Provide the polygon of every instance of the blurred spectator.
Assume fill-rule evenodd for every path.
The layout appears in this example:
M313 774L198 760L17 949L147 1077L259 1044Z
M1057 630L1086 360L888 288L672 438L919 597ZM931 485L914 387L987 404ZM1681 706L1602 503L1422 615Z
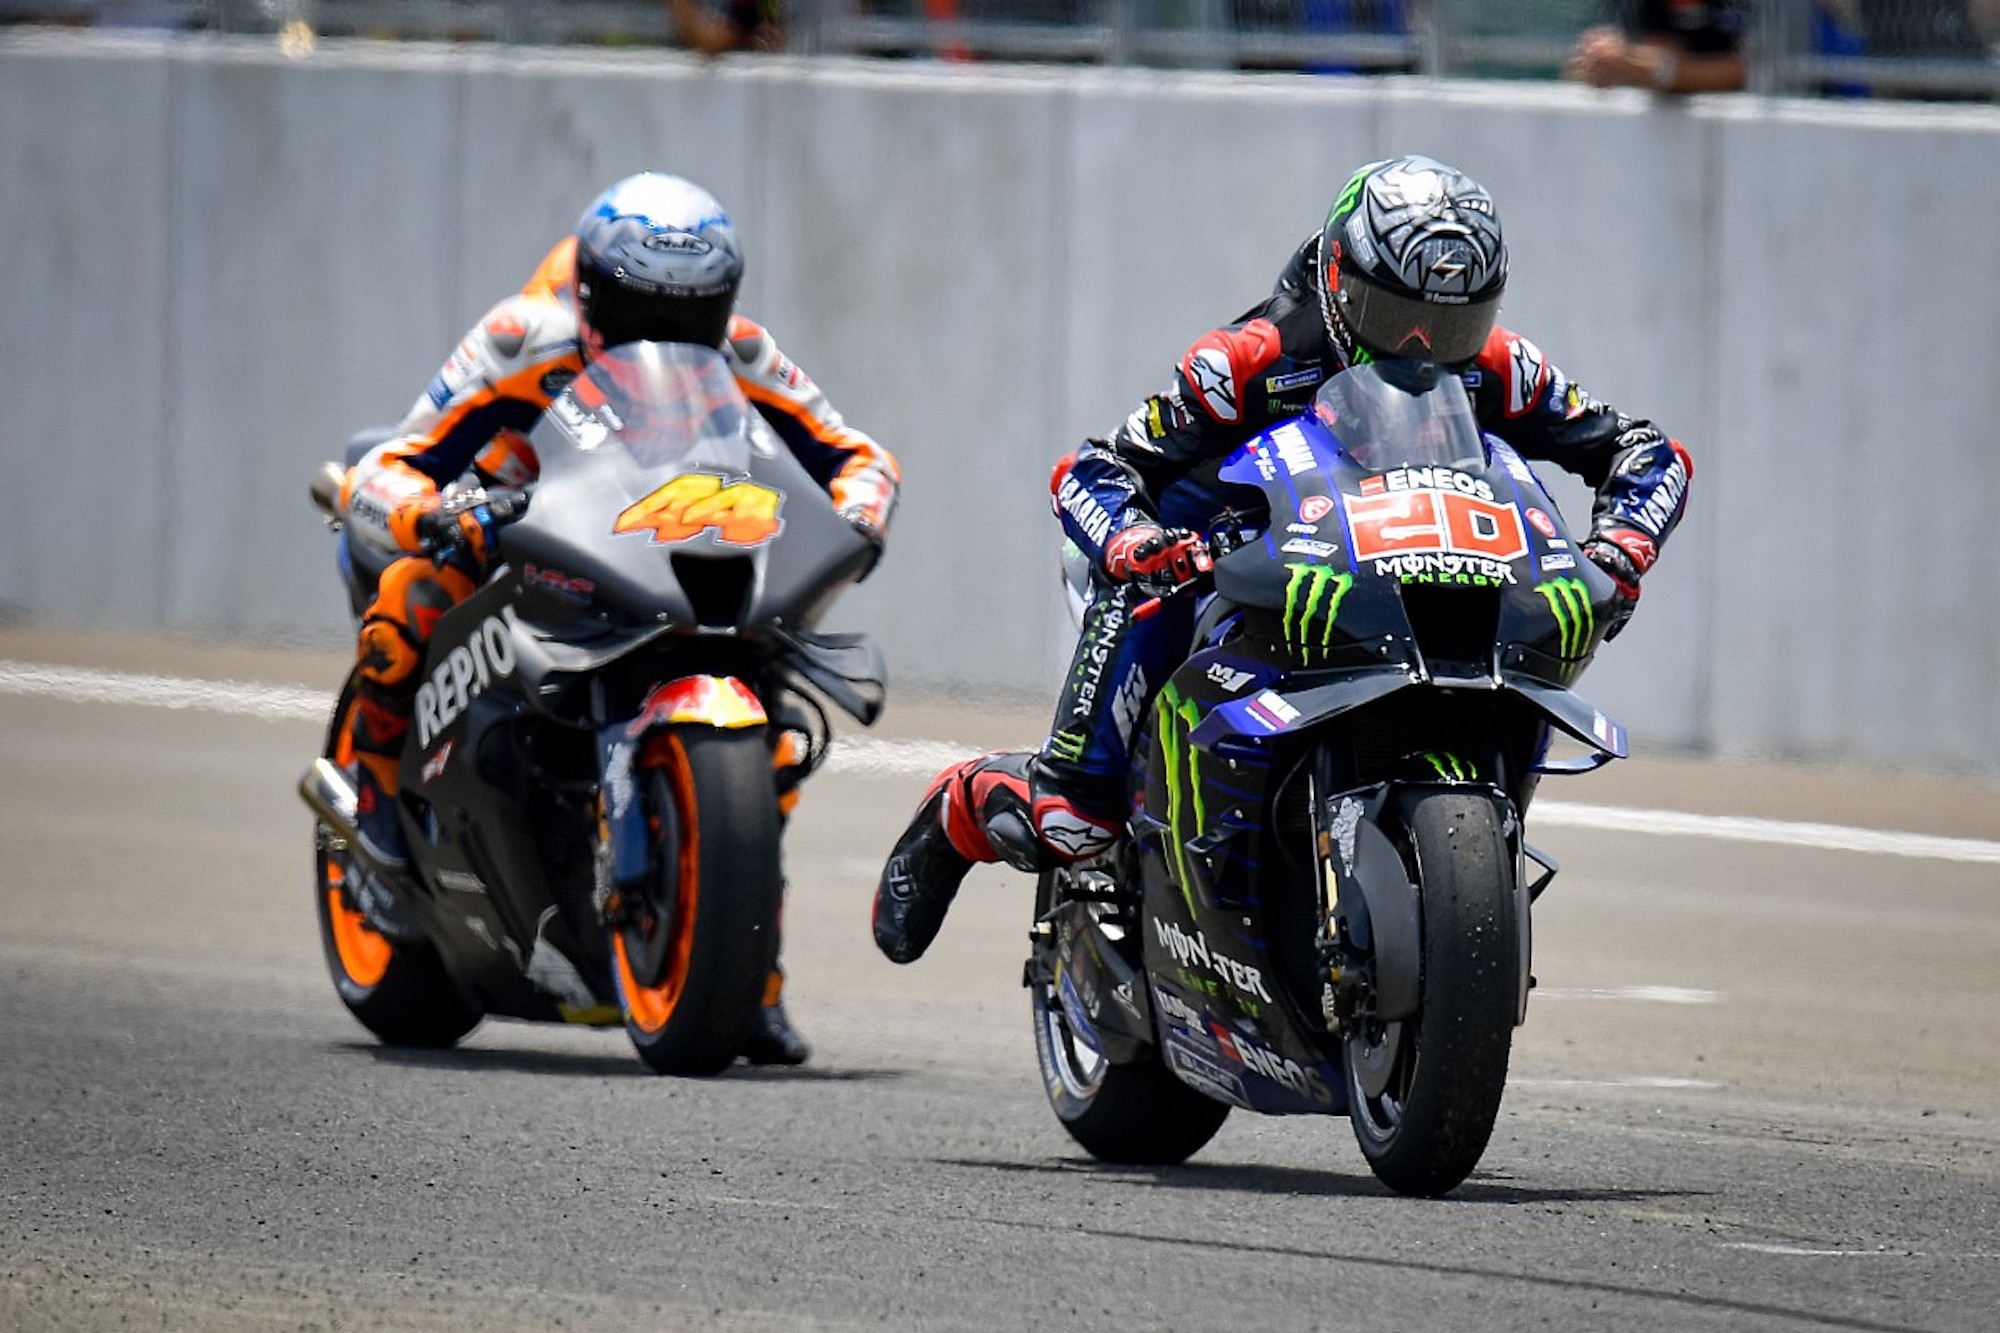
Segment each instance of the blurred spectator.
M1858 0L1814 0L1811 9L1811 49L1817 55L1843 59L1859 58L1866 54L1866 45L1862 36ZM1816 91L1825 96L1847 98L1868 98L1872 93L1867 84L1841 80L1825 80L1816 85Z
M665 0L677 38L687 48L711 57L734 51L780 51L784 46L779 0L723 0L712 6L704 0Z
M1615 0L1615 24L1593 27L1581 34L1564 67L1564 76L1596 87L1635 86L1673 93L1733 91L1745 88L1748 78L1741 44L1747 22L1746 7L1740 0Z

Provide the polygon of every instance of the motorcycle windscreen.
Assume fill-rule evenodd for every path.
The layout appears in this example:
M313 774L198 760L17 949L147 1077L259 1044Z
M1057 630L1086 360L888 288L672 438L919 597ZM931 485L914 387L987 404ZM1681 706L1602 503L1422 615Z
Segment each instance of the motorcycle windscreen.
M1326 381L1314 399L1313 414L1354 462L1371 473L1402 467L1469 468L1485 464L1487 454L1476 414L1462 380L1428 362L1385 361L1352 367Z
M530 579L586 587L592 604L641 620L732 629L774 620L801 623L868 560L867 543L834 511L827 496L742 393L726 357L719 350L687 344L631 343L609 349L555 399L531 438L541 468L529 514L502 533L502 551Z
M1267 517L1263 542L1223 557L1216 567L1216 589L1232 600L1252 606L1280 607L1308 595L1324 599L1352 584L1351 554L1343 533L1346 497L1369 479L1399 468L1421 476L1437 471L1484 471L1490 457L1463 381L1426 363L1382 362L1349 367L1322 385L1311 412L1280 424L1246 442L1220 467L1220 481L1260 491ZM1356 627L1371 635L1403 636L1408 632L1397 604L1386 600L1375 615L1365 614L1362 597L1346 609L1349 621L1381 621Z

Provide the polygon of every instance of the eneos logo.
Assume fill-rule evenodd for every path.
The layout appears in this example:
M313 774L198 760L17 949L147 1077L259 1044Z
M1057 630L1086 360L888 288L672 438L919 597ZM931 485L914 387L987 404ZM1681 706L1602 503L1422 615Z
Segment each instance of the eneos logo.
M691 538L713 528L722 542L753 547L773 538L783 526L777 515L784 496L780 492L748 480L730 481L713 473L692 472L681 474L624 510L613 525L616 534L650 530L654 544L670 544Z

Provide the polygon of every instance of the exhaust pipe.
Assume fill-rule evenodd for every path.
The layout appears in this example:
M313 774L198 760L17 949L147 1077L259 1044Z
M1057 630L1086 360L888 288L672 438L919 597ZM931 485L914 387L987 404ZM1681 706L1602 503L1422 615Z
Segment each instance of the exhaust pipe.
M309 482L309 492L315 507L319 509L330 527L337 530L343 525L343 517L339 505L339 496L345 480L345 471L336 463L329 461L322 464Z
M334 837L351 849L358 850L356 816L357 794L344 771L323 756L316 760L301 778L298 788L299 795Z
M384 865L368 852L366 844L359 838L356 812L357 794L345 771L323 756L316 760L301 778L298 789L300 795L327 830L336 851L345 851L349 856L362 862L379 874L397 875L397 868Z

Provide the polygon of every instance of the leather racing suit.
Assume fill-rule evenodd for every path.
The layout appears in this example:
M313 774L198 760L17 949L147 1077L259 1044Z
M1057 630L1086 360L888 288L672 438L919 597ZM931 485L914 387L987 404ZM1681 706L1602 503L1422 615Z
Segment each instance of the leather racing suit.
M552 249L520 292L501 300L466 334L389 440L370 451L347 475L340 501L359 539L408 553L383 570L376 597L364 613L358 639L359 695L352 734L358 758L383 798L396 794L398 758L410 720L425 645L439 616L473 592L489 571L482 541L442 561L420 554L416 523L426 499L470 470L482 484L521 486L535 479L538 464L525 437L554 398L583 368L574 282L576 239L569 236ZM885 534L900 488L900 472L892 455L868 435L847 425L814 382L786 356L763 328L742 315L733 315L722 348L744 393L848 519L879 542Z
M1098 571L1109 537L1131 524L1147 521L1204 532L1225 504L1216 474L1221 462L1250 435L1309 410L1320 385L1351 362L1329 335L1312 277L1320 240L1316 232L1292 255L1270 296L1237 319L1198 338L1181 358L1169 388L1146 399L1109 437L1085 441L1054 496L1062 527ZM1552 462L1594 486L1593 531L1614 533L1643 573L1681 518L1693 465L1685 449L1645 420L1626 415L1589 395L1525 337L1497 326L1474 361L1460 372L1482 426L1528 459ZM1146 596L1136 586L1094 579L1079 641L1037 769L1055 792L1016 793L1029 800L1040 843L1063 857L1099 851L1109 836L1079 838L1075 820L1050 819L1056 792L1091 821L1116 828L1131 731L1149 698L1183 657L1192 628L1193 599L1169 599L1155 618L1135 622L1132 612Z

